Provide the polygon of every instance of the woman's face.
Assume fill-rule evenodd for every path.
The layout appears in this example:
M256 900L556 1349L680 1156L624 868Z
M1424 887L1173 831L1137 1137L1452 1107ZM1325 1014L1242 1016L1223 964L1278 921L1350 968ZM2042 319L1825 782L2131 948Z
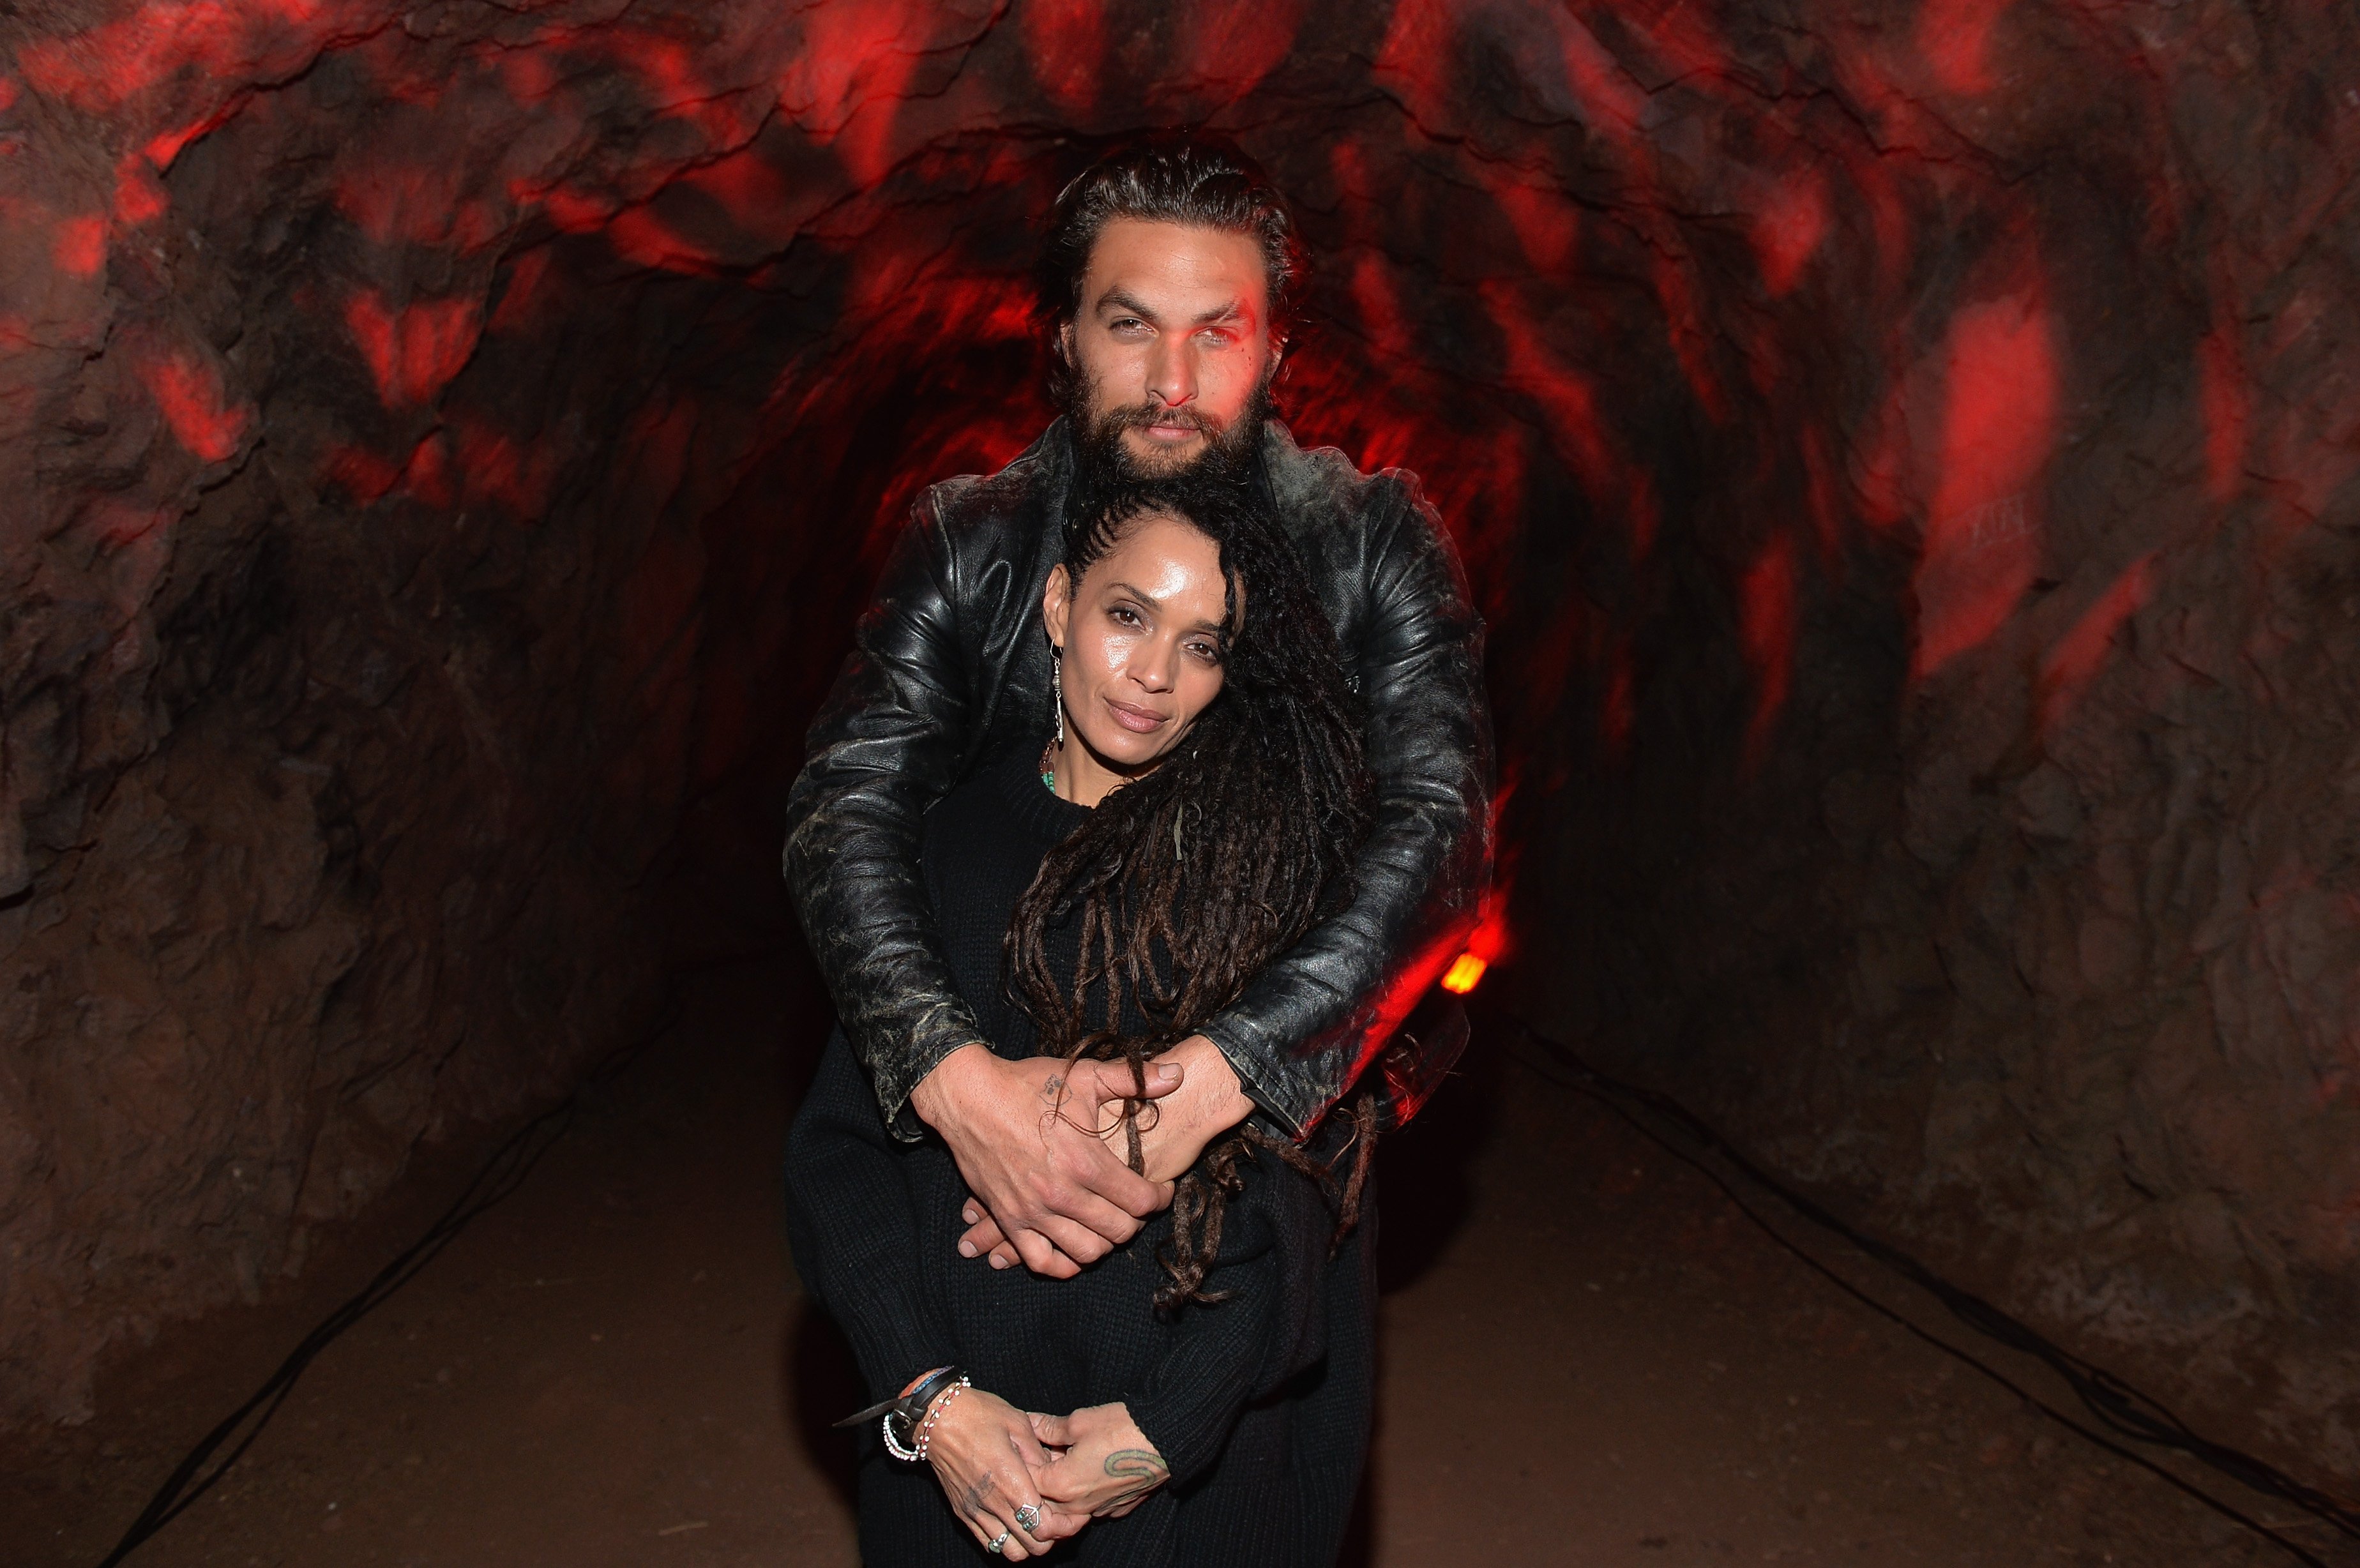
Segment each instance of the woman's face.
M1052 570L1043 600L1044 622L1053 644L1062 648L1062 686L1068 735L1077 735L1096 760L1121 773L1136 772L1170 752L1221 689L1224 678L1219 636L1226 600L1216 544L1192 526L1168 514L1152 514L1131 520L1115 542L1074 583L1063 564Z

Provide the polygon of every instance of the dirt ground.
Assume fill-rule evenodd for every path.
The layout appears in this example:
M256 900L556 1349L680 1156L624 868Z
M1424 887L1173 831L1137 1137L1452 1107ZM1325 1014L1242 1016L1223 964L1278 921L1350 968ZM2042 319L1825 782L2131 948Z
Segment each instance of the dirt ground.
M1382 1157L1383 1354L1378 1435L1349 1563L1357 1565L1827 1563L2163 1568L2296 1561L2068 1432L1838 1290L1753 1228L1699 1173L1478 1037L1468 1071ZM845 1443L825 1422L860 1401L839 1339L799 1291L781 1240L775 1172L787 1116L817 1047L807 981L784 962L742 964L699 980L680 1022L626 1072L587 1095L574 1124L516 1193L322 1355L228 1477L127 1560L140 1568L362 1568L854 1563ZM272 1299L169 1333L100 1386L100 1420L0 1454L0 1564L93 1568L188 1445L260 1383L299 1337L447 1202L488 1146L480 1136L423 1158L400 1192ZM1814 1243L1854 1279L1907 1300L1858 1259ZM2239 1505L2282 1524L2292 1512L2245 1496ZM2339 1563L2322 1530L2288 1533ZM1965 1339L1919 1303L1917 1321Z

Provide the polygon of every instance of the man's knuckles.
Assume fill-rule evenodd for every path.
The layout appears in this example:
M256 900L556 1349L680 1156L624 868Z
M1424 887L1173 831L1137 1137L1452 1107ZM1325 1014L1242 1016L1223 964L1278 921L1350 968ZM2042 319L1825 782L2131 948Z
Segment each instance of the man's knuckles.
M1046 1173L1035 1172L1025 1181L1024 1190L1029 1220L1035 1222L1045 1216L1063 1214L1072 1202L1073 1189L1064 1181Z
M1113 1158L1111 1152L1094 1139L1065 1139L1053 1146L1048 1158L1048 1169L1058 1178L1078 1184L1086 1184L1094 1177L1099 1175Z

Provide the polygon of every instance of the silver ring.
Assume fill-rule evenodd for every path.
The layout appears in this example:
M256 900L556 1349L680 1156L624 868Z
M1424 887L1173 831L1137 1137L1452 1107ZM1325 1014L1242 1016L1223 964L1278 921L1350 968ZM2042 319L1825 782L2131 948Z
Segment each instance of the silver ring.
M987 1552L996 1555L1001 1554L1007 1543L1011 1538L1011 1531L1004 1530L995 1538L985 1544Z
M1039 1508L1032 1505L1024 1505L1017 1508L1012 1514L1016 1525L1028 1533L1036 1532L1042 1520Z

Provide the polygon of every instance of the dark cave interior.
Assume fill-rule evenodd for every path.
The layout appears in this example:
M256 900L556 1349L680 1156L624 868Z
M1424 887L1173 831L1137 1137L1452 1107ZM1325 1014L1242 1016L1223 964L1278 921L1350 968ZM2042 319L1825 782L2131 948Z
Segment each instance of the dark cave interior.
M1772 1167L2093 1359L2135 1374L2217 1432L2324 1484L2360 1462L2360 830L2343 815L2360 777L2359 200L2360 20L2337 1L1393 0L1387 5L661 0L62 0L0 8L0 453L14 495L0 529L0 1424L88 1421L96 1373L126 1345L300 1270L314 1240L388 1192L421 1147L554 1097L653 1014L668 964L795 937L775 877L780 803L881 550L922 485L1007 461L1048 419L1027 291L1033 224L1097 136L1155 122L1232 131L1301 204L1316 278L1280 402L1298 439L1417 472L1459 543L1485 616L1504 788L1487 996L1706 1113Z

